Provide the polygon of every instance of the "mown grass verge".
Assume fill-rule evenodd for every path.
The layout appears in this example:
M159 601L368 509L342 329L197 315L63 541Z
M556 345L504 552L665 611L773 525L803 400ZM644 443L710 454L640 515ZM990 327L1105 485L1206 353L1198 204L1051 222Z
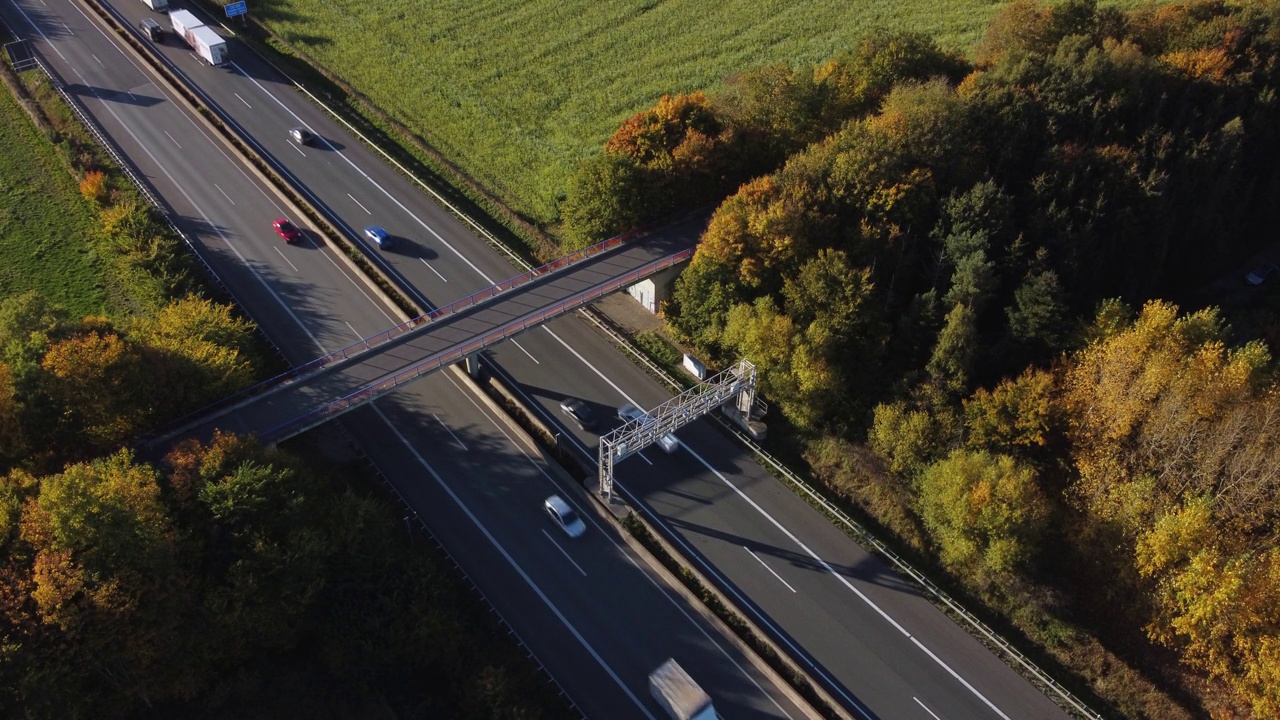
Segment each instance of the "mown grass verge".
M114 312L112 300L119 296L109 292L104 280L107 273L105 262L92 248L97 226L95 207L82 196L55 139L35 125L20 103L17 88L6 64L4 75L8 91L0 92L0 296L9 297L33 290L78 317Z

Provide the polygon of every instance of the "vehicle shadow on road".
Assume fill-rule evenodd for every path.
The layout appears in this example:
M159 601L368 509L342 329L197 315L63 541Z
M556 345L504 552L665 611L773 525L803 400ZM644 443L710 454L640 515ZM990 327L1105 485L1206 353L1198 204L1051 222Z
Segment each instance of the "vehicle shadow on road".
M383 249L383 252L409 258L413 258L425 260L434 260L440 256L437 252L424 244L398 236L393 236L393 241L390 247Z
M346 149L346 145L336 140L321 136L317 134L311 145L312 149L318 149L333 152L340 152Z

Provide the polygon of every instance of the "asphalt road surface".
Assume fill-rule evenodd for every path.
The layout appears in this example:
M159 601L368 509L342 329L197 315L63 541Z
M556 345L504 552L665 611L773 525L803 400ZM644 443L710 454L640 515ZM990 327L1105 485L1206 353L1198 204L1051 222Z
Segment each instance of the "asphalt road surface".
M669 457L651 449L619 466L619 486L752 612L858 716L888 718L1061 718L1066 714L903 583L879 560L870 556L756 465L745 453L703 421L678 432L685 448ZM232 40L232 65L226 69L208 68L172 38L157 50L289 175L304 185L311 200L358 241L364 224L380 224L402 241L400 252L365 249L427 306L442 304L517 273L505 259L307 100L270 67ZM571 317L497 348L490 355L549 419L565 425L555 406L565 396L581 397L604 411L628 401L651 408L670 394L623 358L583 322ZM58 33L58 23L89 25L70 0L21 0L22 5L64 53L68 44L87 46L76 67L94 69L89 37L73 43ZM353 304L341 291L315 297L296 292L293 298L328 318L317 320L330 330ZM129 90L130 72L117 61L99 65L101 89ZM271 302L243 280L235 290L257 320ZM188 174L178 186L210 185L202 163L177 153ZM308 126L321 140L315 147L300 147L287 140L289 127ZM447 466L458 448L417 446L428 460ZM565 426L565 436L592 455L596 437ZM130 25L149 12L140 2L116 4ZM148 115L151 143L165 140L163 119ZM418 481L392 474L397 486ZM213 250L223 250L216 236L206 241ZM270 221L242 226L250 234ZM118 102L87 94L90 99L109 105ZM557 679L566 676L550 661Z
M343 422L364 443L375 463L414 505L448 549L588 717L657 718L661 713L646 692L646 673L670 655L689 665L715 694L720 711L733 717L800 718L807 716L769 676L762 673L693 605L669 588L617 536L577 488L560 483L535 460L512 428L446 374L422 381L391 398L364 407ZM271 232L270 221L288 207L220 147L201 126L68 0L0 5L5 21L20 32L34 24L39 51L76 92L170 208L182 228L201 243L225 281L294 363L299 363L399 321L334 252L313 242L285 247ZM585 536L571 541L543 515L541 499L558 492L581 510L591 525ZM484 483L477 483L477 468L485 468Z

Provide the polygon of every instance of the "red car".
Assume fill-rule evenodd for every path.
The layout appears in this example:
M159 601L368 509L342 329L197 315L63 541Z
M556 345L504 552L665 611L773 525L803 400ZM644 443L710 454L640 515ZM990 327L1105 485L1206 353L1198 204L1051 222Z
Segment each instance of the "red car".
M278 218L273 223L273 228L277 234L288 244L293 244L299 242L302 238L301 231L289 220L285 218Z

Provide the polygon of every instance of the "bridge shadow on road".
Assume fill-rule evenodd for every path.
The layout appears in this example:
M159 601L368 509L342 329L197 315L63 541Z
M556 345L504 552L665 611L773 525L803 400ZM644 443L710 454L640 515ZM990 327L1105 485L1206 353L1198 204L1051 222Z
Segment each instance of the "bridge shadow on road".
M90 98L143 107L149 107L165 102L162 98L153 97L132 92L96 87L75 83L63 86L67 92L82 98Z

